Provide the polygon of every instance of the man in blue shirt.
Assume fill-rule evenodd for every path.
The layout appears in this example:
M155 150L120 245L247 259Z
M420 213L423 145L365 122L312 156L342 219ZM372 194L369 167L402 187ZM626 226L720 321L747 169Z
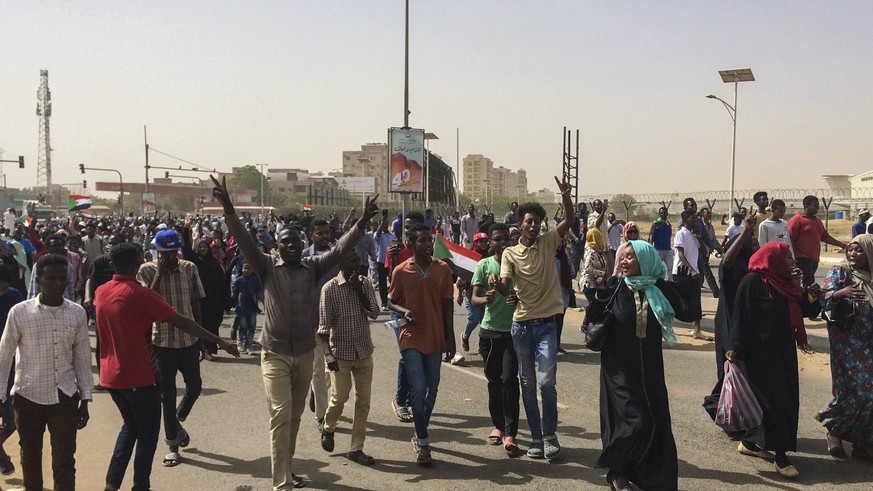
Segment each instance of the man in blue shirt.
M392 244L397 241L397 237L389 231L387 218L383 217L379 224L377 229L373 236L375 247L376 260L375 269L378 276L378 290L381 301L382 310L387 312L387 292L388 294L387 280L390 274L389 268L385 266L388 250Z
M672 227L668 220L668 209L665 207L660 207L658 213L658 218L654 221L650 230L649 241L655 248L658 252L660 258L664 263L667 268L667 280L672 281L673 250L671 245Z
M870 212L865 208L861 208L858 213L858 221L853 225L852 230L852 238L854 238L858 235L863 234L867 232L867 221L871 216Z

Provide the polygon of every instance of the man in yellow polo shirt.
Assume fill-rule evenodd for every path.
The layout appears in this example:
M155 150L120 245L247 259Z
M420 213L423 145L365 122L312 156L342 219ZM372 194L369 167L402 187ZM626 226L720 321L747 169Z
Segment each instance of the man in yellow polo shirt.
M518 300L511 329L513 343L518 359L522 398L531 435L531 443L527 453L529 457L554 459L561 451L556 433L557 421L557 402L556 379L557 357L556 316L563 313L564 306L554 258L555 252L572 223L573 213L565 213L562 221L552 230L540 236L540 230L547 213L539 203L527 203L518 207L519 225L522 233L518 245L505 249L501 263L500 282L497 287L501 294L508 295L513 286ZM571 184L555 179L561 192L564 210L574 209L570 194ZM543 404L541 419L537 395L538 380Z

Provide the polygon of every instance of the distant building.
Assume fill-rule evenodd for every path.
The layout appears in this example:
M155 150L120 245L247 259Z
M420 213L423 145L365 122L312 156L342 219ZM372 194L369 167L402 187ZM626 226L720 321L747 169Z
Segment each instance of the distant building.
M531 200L540 203L558 203L560 194L551 189L544 188L534 192L531 196Z
M489 202L495 197L504 198L511 198L517 201L523 200L528 194L526 171L522 169L514 171L501 166L495 167L492 160L480 154L469 154L463 160L464 193L474 201Z
M380 194L379 202L401 203L401 194L389 192L389 171L388 146L384 143L369 143L361 146L361 150L343 151L342 172L341 177L376 177L376 192ZM426 168L426 174L425 178L430 188L429 199L432 204L440 204L454 206L456 189L454 172L450 166L444 162L440 156L431 152ZM425 193L413 193L410 198L418 209L425 200Z

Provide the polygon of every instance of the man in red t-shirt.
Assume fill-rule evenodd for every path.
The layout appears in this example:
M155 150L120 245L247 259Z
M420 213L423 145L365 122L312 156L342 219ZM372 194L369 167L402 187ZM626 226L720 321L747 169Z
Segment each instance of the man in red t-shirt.
M821 248L820 241L837 247L845 249L847 245L829 235L817 214L819 209L819 201L817 197L810 195L803 198L804 212L797 214L788 221L788 230L796 261L796 265L803 273L803 286L807 287L815 282L815 274L819 263Z
M124 423L119 433L107 475L106 489L117 490L121 488L123 477L135 444L137 449L134 464L133 489L150 489L150 474L161 426L161 394L156 384L157 373L153 366L149 340L153 322L169 322L179 329L199 338L216 343L231 355L239 356L236 346L228 343L207 331L190 318L182 316L156 292L139 284L136 279L136 273L142 261L142 251L136 244L128 242L114 245L109 255L116 274L112 279L96 290L94 303L101 346L100 357L101 361L100 384L107 389L120 412Z

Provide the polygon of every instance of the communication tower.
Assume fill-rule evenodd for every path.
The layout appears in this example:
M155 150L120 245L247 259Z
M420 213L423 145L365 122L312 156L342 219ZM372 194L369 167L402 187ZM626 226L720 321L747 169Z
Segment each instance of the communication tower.
M36 112L39 117L39 134L38 151L37 184L38 188L44 188L47 194L52 183L51 174L51 156L50 135L51 97L48 85L48 70L40 70L40 86L37 93L38 102Z

